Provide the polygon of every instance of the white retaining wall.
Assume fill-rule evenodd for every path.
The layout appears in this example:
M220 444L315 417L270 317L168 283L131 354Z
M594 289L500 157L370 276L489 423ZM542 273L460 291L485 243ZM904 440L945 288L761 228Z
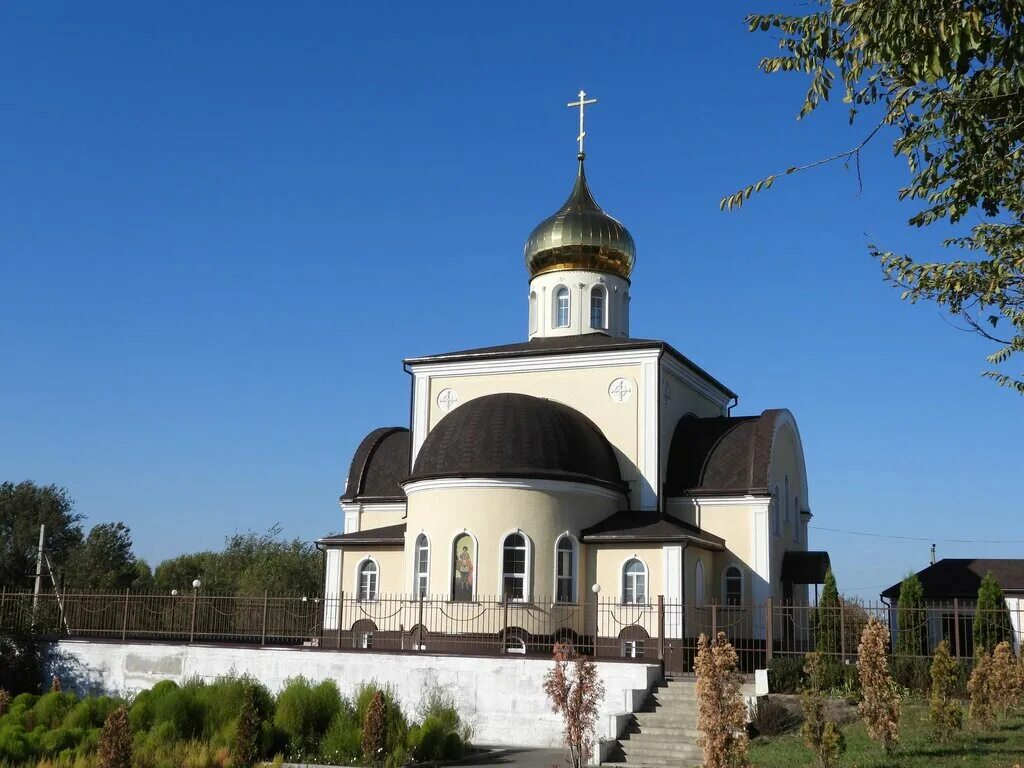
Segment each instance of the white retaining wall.
M561 719L551 712L543 687L543 677L552 667L551 660L513 657L491 658L269 648L75 641L63 641L49 646L45 680L57 674L66 688L86 692L125 695L143 690L166 678L179 682L194 677L210 680L229 673L248 674L277 692L288 678L302 675L315 681L328 678L336 681L343 695L350 695L362 684L372 682L392 687L406 715L414 715L425 690L438 686L451 694L460 710L460 715L474 727L474 742L481 744L532 747L560 747L561 743ZM598 726L598 738L617 738L626 719L621 716L637 708L661 673L658 665L602 661L596 663L607 691Z

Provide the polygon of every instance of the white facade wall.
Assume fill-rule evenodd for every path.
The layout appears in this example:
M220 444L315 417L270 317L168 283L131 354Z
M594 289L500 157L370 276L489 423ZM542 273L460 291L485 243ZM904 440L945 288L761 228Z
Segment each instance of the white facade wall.
M84 692L125 695L143 690L166 678L179 682L195 677L210 680L229 673L251 675L276 693L289 678L303 675L313 680L333 679L344 695L352 695L363 684L373 682L392 687L405 714L413 716L426 690L439 686L453 697L464 720L473 725L475 744L532 747L561 747L561 720L552 711L543 690L543 678L552 667L550 659L500 658L331 652L312 649L294 649L74 641L63 641L49 646L44 680L58 674L66 688ZM616 738L628 719L625 715L636 710L661 673L658 665L598 661L598 672L607 689L600 711L598 734L600 738Z
M604 272L584 270L562 270L539 275L530 281L528 339L564 336L601 332L616 338L629 336L629 281L619 276ZM594 288L598 289L604 296L604 324L597 326L591 325L591 294ZM561 286L568 289L569 300L568 325L558 325L556 293Z

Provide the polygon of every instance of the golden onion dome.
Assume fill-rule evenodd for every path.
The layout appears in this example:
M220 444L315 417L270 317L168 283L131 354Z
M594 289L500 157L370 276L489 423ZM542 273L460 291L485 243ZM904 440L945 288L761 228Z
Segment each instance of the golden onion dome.
M568 200L556 213L543 221L533 230L524 248L526 262L531 278L549 272L568 270L591 270L609 272L628 279L635 263L635 246L632 236L622 224L602 210L593 198L586 181L584 169L584 155L580 153L578 175Z

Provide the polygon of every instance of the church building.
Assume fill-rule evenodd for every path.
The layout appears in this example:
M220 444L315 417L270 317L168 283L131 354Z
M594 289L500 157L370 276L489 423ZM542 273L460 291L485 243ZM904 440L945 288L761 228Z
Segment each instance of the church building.
M801 439L794 415L782 408L735 416L736 393L666 341L630 334L631 281L638 254L631 233L597 204L586 179L580 94L581 132L576 177L566 203L529 233L524 250L529 285L524 310L526 341L410 358L403 363L412 380L410 424L373 429L356 449L341 500L343 532L316 542L326 552L324 634L356 632L361 643L372 643L372 606L388 596L422 604L403 624L404 631L417 626L421 639L443 630L423 617L423 606L500 603L549 609L595 600L626 608L664 603L686 607L660 628L648 623L640 636L693 634L682 626L707 605L730 607L807 604L807 584L822 582L828 555L806 551L811 507ZM749 630L762 641L786 631L761 613ZM523 632L543 637L554 633L535 615ZM572 632L576 637L597 631L581 622ZM343 608L348 600L361 606L358 612Z

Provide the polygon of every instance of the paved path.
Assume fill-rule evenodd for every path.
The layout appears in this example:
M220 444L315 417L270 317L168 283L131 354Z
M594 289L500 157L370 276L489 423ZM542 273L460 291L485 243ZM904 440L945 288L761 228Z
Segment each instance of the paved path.
M492 755L468 759L458 763L458 768L566 768L568 764L566 749L543 749L509 748L501 749Z

